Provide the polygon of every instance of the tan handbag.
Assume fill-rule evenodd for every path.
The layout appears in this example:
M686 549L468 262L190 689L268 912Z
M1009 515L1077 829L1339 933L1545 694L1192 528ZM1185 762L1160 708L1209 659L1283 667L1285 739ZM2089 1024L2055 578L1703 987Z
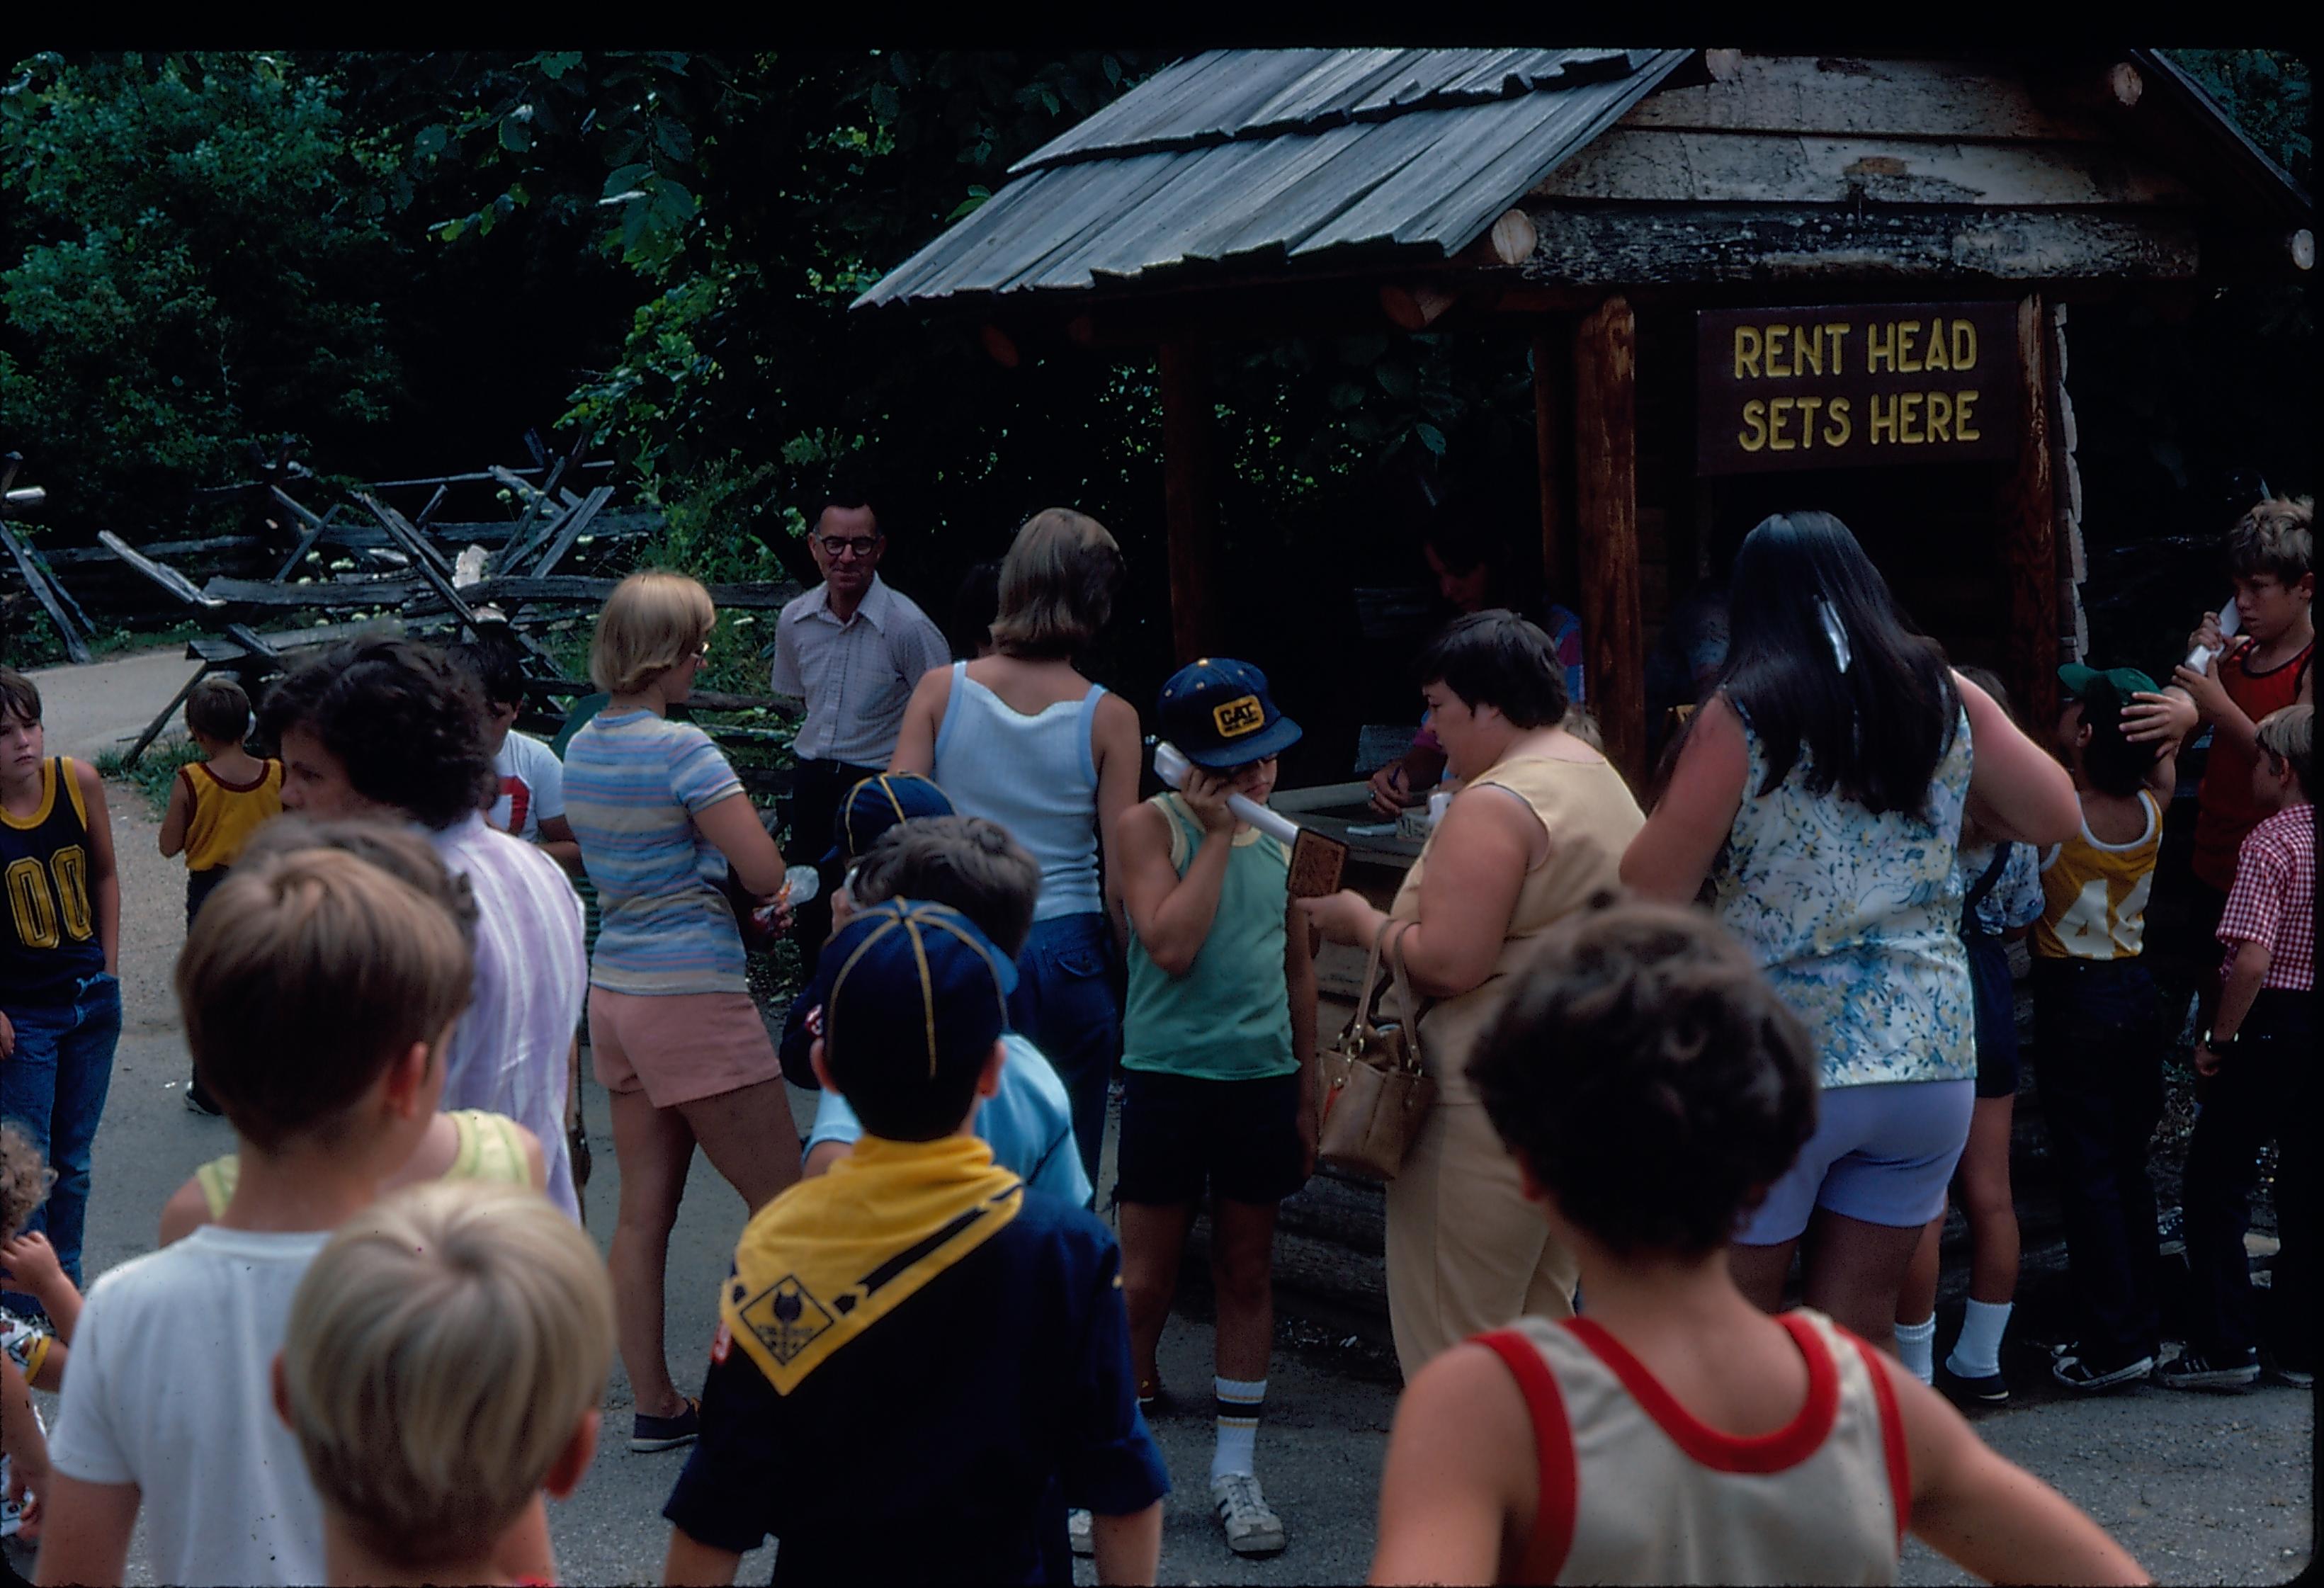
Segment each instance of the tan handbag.
M1423 1067L1409 982L1402 964L1401 936L1411 922L1389 920L1377 933L1367 961L1367 994L1331 1048L1318 1054L1320 1103L1318 1159L1343 1171L1381 1180L1394 1178L1434 1103L1437 1086ZM1382 1020L1379 1003L1392 983L1397 994L1397 1018ZM1392 933L1397 939L1382 965L1384 946Z

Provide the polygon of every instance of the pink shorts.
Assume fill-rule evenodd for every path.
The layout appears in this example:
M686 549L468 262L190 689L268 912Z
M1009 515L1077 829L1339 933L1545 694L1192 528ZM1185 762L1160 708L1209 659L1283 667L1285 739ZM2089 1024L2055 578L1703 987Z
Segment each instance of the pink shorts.
M595 1076L612 1093L644 1092L649 1102L659 1109L696 1101L780 1077L776 1052L757 1007L747 994L736 992L638 996L592 986L587 996L587 1020Z

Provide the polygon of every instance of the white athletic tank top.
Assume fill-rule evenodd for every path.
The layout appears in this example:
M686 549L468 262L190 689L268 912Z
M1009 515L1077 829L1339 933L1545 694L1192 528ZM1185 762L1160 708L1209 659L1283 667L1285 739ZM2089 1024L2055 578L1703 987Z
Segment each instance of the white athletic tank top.
M1904 1436L1891 1387L1871 1359L1871 1348L1820 1314L1802 1308L1780 1316L1809 1368L1809 1393L1799 1415L1786 1427L1744 1438L1707 1426L1677 1403L1630 1352L1587 1317L1554 1321L1530 1316L1475 1339L1500 1356L1522 1387L1535 1429L1541 1482L1536 1519L1518 1580L1544 1583L1886 1583L1895 1582L1910 1494Z
M1042 870L1035 920L1102 910L1093 723L1104 688L1093 683L1083 700L1056 702L1035 716L1019 714L956 662L934 752L933 777L962 814L992 819L1030 853Z

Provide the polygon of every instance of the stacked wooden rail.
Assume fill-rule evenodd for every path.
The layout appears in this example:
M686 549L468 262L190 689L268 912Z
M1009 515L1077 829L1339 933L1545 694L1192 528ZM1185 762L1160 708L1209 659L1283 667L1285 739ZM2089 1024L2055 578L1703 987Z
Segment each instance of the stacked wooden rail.
M14 559L77 661L87 661L87 618L52 569L61 563L80 584L102 570L135 586L138 616L195 623L205 631L186 647L198 668L129 749L132 765L165 729L196 684L213 672L232 672L256 699L266 679L316 649L370 632L493 638L520 651L538 707L527 724L552 730L563 716L548 703L592 694L590 684L566 679L540 636L586 622L613 591L614 578L570 570L585 546L592 552L585 566L604 567L604 545L658 532L661 516L647 508L614 509L615 487L576 450L526 471L503 467L361 485L318 511L292 493L317 479L287 455L254 456L255 477L241 485L197 494L208 504L240 501L263 531L132 544L108 529L93 547L54 548L43 561L0 521L0 545ZM793 584L714 585L712 596L723 608L772 612L799 593ZM479 487L507 492L517 516L492 522L451 517L446 507ZM705 712L790 711L771 697L701 694L693 704ZM770 729L719 725L708 730L729 747L760 746L788 738ZM767 769L750 769L743 779L754 792L780 792L788 780ZM389 492L428 494L410 514L388 500ZM314 626L257 628L299 619L322 620Z

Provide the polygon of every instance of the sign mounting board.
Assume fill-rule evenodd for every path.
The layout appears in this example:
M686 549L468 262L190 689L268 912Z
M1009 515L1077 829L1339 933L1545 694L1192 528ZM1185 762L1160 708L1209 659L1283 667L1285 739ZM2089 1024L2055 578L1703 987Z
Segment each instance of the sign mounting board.
M2020 443L2020 364L2014 302L1974 302L1830 306L1698 312L1698 469L1705 475L2014 459Z

